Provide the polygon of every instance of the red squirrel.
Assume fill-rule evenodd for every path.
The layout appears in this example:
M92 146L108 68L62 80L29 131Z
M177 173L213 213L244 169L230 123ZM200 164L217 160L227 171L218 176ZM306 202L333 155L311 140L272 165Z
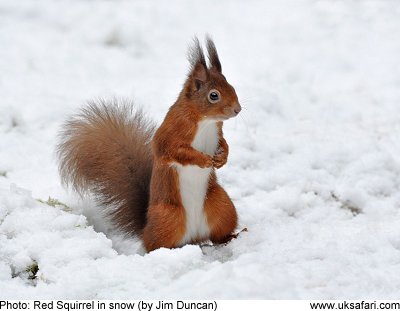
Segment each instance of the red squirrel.
M58 150L60 175L64 184L69 184L79 193L91 192L99 204L106 207L106 211L117 228L127 234L140 237L147 252L163 247L170 248L211 240L214 244L225 243L234 237L238 219L234 205L228 195L218 182L215 170L226 164L229 148L222 131L223 121L236 116L242 110L235 90L227 81L222 72L221 64L213 41L207 37L206 46L210 65L207 66L203 51L196 37L189 51L190 71L176 102L172 105L160 127L155 131L154 125L144 118L141 111L135 111L132 105L115 100L110 102L102 101L92 102L78 114L65 123L61 132Z

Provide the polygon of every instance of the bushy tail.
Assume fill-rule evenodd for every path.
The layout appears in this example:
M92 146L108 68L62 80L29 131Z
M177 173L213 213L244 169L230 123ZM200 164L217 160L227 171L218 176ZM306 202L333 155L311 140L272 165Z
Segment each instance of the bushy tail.
M65 123L60 134L60 141L57 151L59 159L59 170L63 183L71 186L81 195L87 192L91 192L98 203L105 207L107 213L118 228L131 235L140 235L146 223L146 214L148 206L150 182L153 160L150 143L155 128L153 124L144 118L142 112L133 110L133 105L127 101L121 102L114 100L108 101L100 100L96 102L91 102L77 114Z

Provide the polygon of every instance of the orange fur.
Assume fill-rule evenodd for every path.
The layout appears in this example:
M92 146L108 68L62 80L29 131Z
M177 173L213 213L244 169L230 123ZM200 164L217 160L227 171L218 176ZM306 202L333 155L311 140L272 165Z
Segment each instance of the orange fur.
M210 240L214 243L226 243L231 239L233 232L237 226L237 214L234 205L226 192L217 182L215 174L212 174L210 181L206 199L204 205L205 212L207 216L208 224L210 228Z
M81 114L66 123L59 146L60 166L61 176L66 183L71 183L75 189L81 192L88 190L94 193L99 203L111 207L107 210L117 226L129 234L134 234L142 238L147 252L161 247L174 248L182 245L182 239L187 231L186 207L182 203L180 181L177 166L194 166L210 169L205 197L202 203L202 210L209 230L209 236L193 236L188 243L197 243L209 238L213 243L224 243L230 240L237 225L237 215L234 205L225 191L217 182L215 171L227 163L229 148L222 131L223 120L236 116L241 110L235 90L226 80L222 73L221 65L213 42L207 38L207 48L211 67L207 67L203 52L196 38L190 54L191 70L175 104L171 106L163 122L153 136L150 147L147 140L153 133L152 127L143 121L140 113L129 119L128 107L119 105L93 104ZM195 149L192 145L198 131L200 122L205 120L215 120L217 128L217 148L214 154L207 154ZM220 96L218 101L211 100L210 93L216 90Z
M154 126L144 118L140 110L134 112L132 104L127 101L115 100L108 102L101 100L97 102L92 102L79 113L66 122L60 135L60 142L58 146L59 166L60 175L64 184L72 185L73 189L82 195L89 191L93 194L97 203L106 208L106 213L120 230L130 235L137 235L141 233L146 223L146 213L149 201L150 183L153 162L153 158L149 144L154 131Z

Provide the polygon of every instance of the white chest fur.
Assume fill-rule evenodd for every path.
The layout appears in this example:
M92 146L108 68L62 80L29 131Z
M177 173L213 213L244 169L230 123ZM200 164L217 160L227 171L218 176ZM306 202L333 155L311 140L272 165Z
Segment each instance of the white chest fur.
M179 177L181 199L186 212L186 231L181 243L182 245L187 243L196 238L201 238L209 236L209 229L204 211L204 202L208 187L208 185L211 168L203 168L193 165L182 166L178 164L177 169ZM215 121L206 120L199 122L196 134L191 146L197 150L212 156L215 152L218 146L219 137L218 136L218 129Z

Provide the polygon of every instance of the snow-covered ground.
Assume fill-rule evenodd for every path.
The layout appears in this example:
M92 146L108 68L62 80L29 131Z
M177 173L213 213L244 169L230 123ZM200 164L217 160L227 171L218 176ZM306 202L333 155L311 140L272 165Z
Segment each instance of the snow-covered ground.
M130 298L299 298L398 298L400 285L400 1L338 1L231 1L171 1L1 0L0 5L0 298L67 298L71 299ZM127 240L111 232L91 200L83 201L60 185L54 149L59 125L90 98L119 96L132 98L159 123L179 92L187 71L186 48L195 33L202 37L206 32L212 35L219 51L224 73L237 92L245 109L238 118L225 123L225 135L230 146L229 163L219 171L220 180L234 200L240 216L240 228L247 227L249 231L225 247L189 246L173 250L160 249L144 256L139 241ZM69 205L52 207L36 200L46 201L49 196ZM35 267L39 268L35 279L31 280Z

